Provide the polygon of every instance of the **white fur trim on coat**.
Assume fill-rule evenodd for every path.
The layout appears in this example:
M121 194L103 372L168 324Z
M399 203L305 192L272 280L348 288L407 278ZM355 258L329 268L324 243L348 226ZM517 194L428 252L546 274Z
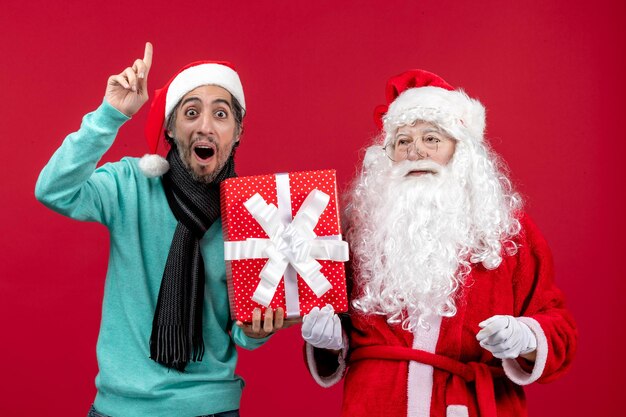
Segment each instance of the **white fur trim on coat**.
M145 176L149 178L153 178L161 176L167 172L170 167L168 161L164 158L159 155L155 154L145 154L139 161L139 167L141 171Z
M468 409L467 406L463 405L448 405L446 411L446 417L468 417L469 415Z
M315 358L314 351L316 348L308 343L305 344L307 366L314 380L322 387L327 388L336 384L342 379L346 371L346 359L349 343L349 341L346 333L342 331L344 346L340 351L338 358L338 366L335 372L331 375L323 377L319 375L318 368Z
M534 319L527 317L518 317L517 319L528 326L535 335L537 340L536 358L532 372L529 373L522 369L517 359L504 359L502 363L506 376L512 381L519 385L527 385L539 379L543 373L547 361L548 351L548 345L546 336L538 322Z
M409 361L408 367L407 386L407 417L427 417L431 415L431 407L432 395L434 388L434 368L426 364L414 361ZM435 353L440 335L441 326L443 318L438 315L432 315L425 318L426 322L426 326L417 326L413 332L413 337L412 348L418 350Z

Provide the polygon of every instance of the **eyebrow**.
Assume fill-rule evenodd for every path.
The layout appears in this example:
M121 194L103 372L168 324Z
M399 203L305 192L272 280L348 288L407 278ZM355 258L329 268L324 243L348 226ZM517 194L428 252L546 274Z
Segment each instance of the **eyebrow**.
M232 109L231 103L228 100L224 99L217 99L213 101L212 104L216 104L221 103L225 104L230 108L228 109Z
M447 136L447 135L442 129L435 127L427 127L419 134L437 133L443 136ZM413 136L407 133L396 133L395 137L396 139L402 136L405 136L410 138L413 139Z
M180 106L182 107L183 106L187 103L193 101L201 102L201 100L197 97L193 96L187 98L181 102ZM232 111L232 109L231 105L229 101L225 99L218 98L213 101L212 104L216 104L221 103L226 104Z

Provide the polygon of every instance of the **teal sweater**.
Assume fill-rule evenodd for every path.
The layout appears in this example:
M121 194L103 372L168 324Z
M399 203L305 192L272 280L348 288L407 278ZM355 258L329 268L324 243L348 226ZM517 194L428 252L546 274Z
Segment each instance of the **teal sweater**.
M177 222L168 205L160 178L146 178L139 169L137 158L123 158L120 162L106 164L96 169L99 160L112 144L119 128L129 119L105 101L96 111L85 116L79 131L69 135L42 171L37 182L35 193L38 200L53 210L75 219L102 223L110 230L110 254L104 292L101 326L97 344L98 374L96 378L97 394L94 405L98 411L115 417L168 416L190 417L238 409L244 380L234 374L237 357L236 345L253 350L267 339L249 339L230 319L225 270L221 221L215 221L200 243L205 266L205 289L203 309L203 336L206 350L202 362L190 362L183 374L166 368L149 359L149 338L163 271Z

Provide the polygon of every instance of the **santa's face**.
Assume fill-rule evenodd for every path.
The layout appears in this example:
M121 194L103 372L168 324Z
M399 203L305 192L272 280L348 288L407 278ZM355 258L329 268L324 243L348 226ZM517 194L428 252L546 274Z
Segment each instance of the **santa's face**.
M184 96L176 110L174 127L167 132L175 141L182 160L195 179L204 182L211 182L225 165L233 149L234 145L239 139L235 134L236 130L236 122L233 114L232 95L222 87L211 85L205 85L192 90Z
M394 137L393 146L393 154L391 159L397 163L406 160L412 160L429 159L438 164L444 166L448 164L454 154L456 145L456 141L437 126L431 123L422 121L418 121L411 125L406 125L399 127ZM429 171L415 171L408 174L416 176L431 174Z

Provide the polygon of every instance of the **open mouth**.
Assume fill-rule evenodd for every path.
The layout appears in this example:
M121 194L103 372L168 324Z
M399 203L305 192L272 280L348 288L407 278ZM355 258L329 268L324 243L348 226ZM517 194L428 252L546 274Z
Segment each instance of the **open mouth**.
M209 159L215 155L215 148L211 146L207 145L196 145L193 150L197 157L201 160L205 161Z
M429 174L434 174L437 172L430 170L411 170L405 175L408 176L419 176Z

